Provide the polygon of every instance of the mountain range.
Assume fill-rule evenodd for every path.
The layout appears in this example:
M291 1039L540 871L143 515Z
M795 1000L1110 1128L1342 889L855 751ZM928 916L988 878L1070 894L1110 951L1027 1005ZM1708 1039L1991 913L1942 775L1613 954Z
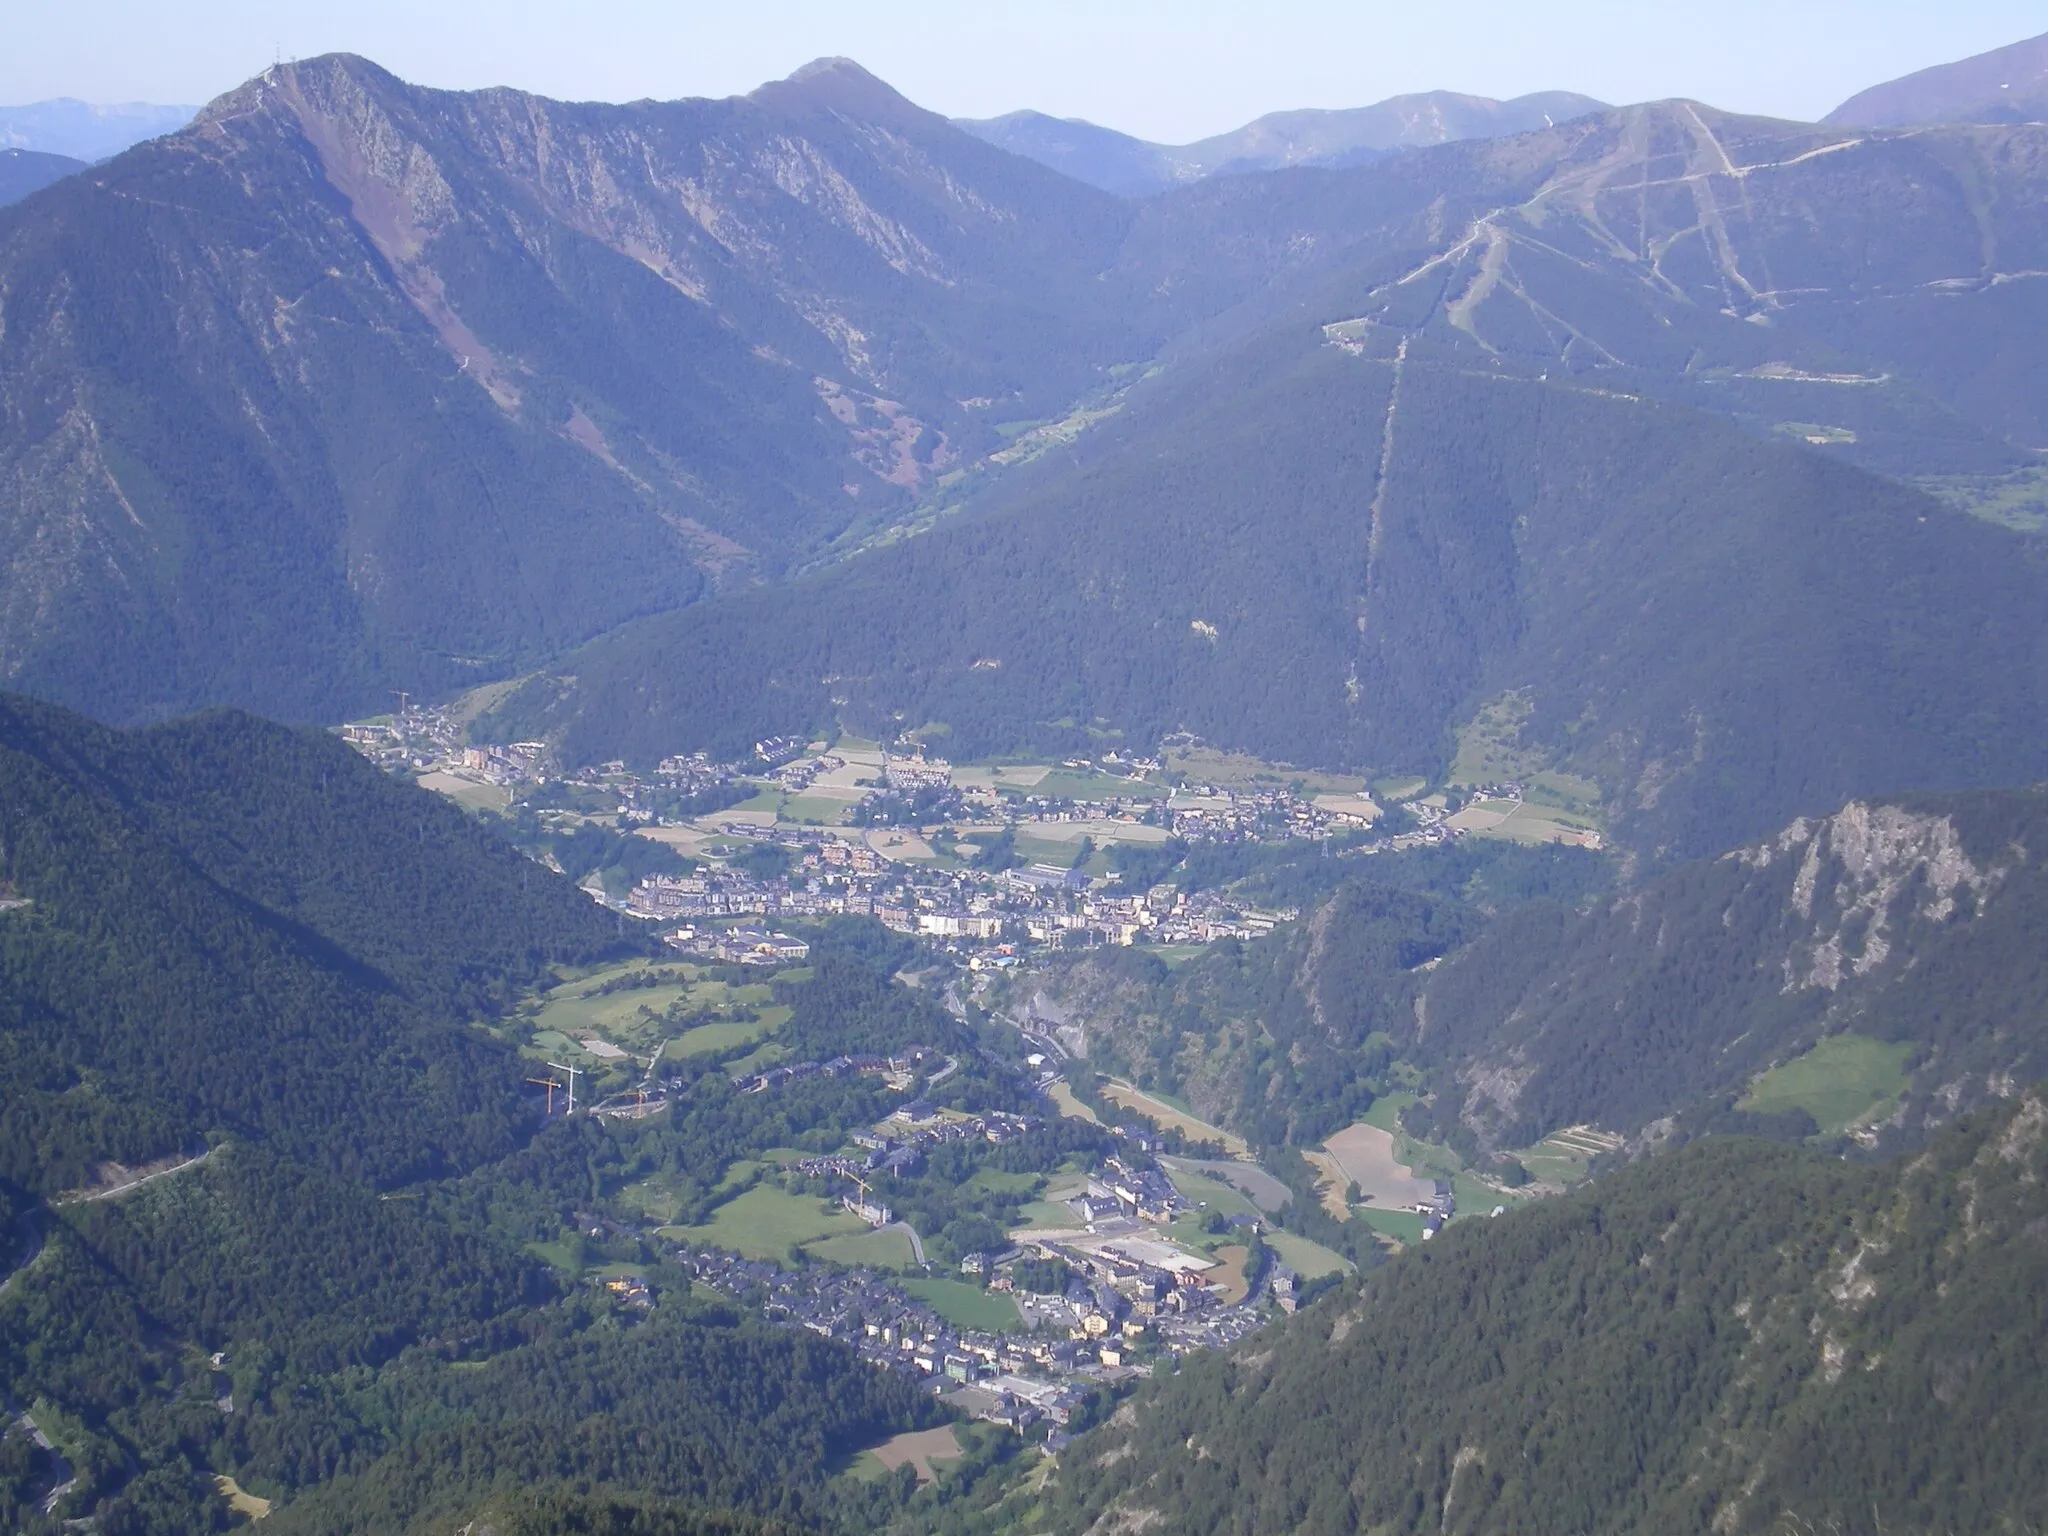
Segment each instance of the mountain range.
M2039 706L2043 411L2037 199L2047 130L2017 125L1888 131L1772 123L1680 101L1597 113L1521 135L1437 144L1359 165L1209 177L1142 200L1115 196L985 143L838 59L730 101L571 106L509 91L427 92L352 57L278 67L207 108L193 124L0 213L0 468L10 555L0 577L0 669L15 685L127 721L226 699L302 720L371 710L391 687L429 693L522 678L479 731L549 737L571 763L749 742L785 730L927 728L973 753L1183 731L1282 760L1439 775L1459 736L1514 702L1519 761L1591 782L1625 842L1659 858L1704 855L1861 794L2022 781L2048 772Z
M63 156L22 149L0 149L0 207L4 207L86 167L86 162Z
M190 122L198 109L189 106L142 103L94 104L67 97L16 106L0 106L0 146L58 155L89 162L107 159L145 140L175 132Z
M1060 119L1028 110L984 120L955 119L957 125L976 137L1110 192L1141 197L1217 174L1239 174L1302 165L1334 167L1367 163L1393 151L1468 139L1501 137L1548 127L1605 109L1603 103L1569 92L1540 92L1505 102L1441 91L1401 96L1364 108L1331 110L1305 109L1268 114L1236 130L1177 147L1152 143L1078 119Z

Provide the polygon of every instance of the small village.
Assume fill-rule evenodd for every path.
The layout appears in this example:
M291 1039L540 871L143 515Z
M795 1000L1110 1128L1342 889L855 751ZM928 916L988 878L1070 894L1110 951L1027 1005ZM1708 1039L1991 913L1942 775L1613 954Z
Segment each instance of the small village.
M765 1317L848 1343L872 1363L913 1376L971 1416L1027 1432L1042 1423L1055 1450L1066 1426L1097 1392L1149 1373L1156 1359L1228 1346L1268 1320L1274 1307L1292 1313L1300 1293L1300 1279L1258 1244L1259 1223L1238 1217L1247 1254L1267 1257L1221 1283L1218 1262L1168 1240L1156 1229L1191 1208L1147 1150L1150 1138L1126 1132L1129 1146L1103 1160L1071 1201L1072 1228L1016 1231L1002 1252L968 1254L958 1263L963 1282L1011 1298L1020 1326L999 1332L962 1326L905 1291L896 1278L868 1268L810 1265L795 1269L705 1246L665 1244L675 1261L709 1287L759 1305ZM875 1228L890 1226L895 1213L867 1195L867 1174L915 1175L928 1149L953 1139L1011 1140L1032 1127L1032 1117L1015 1115L943 1116L913 1100L872 1132L854 1137L857 1152L807 1160L800 1171L840 1189L844 1207Z
M671 755L646 774L617 761L557 776L545 743L468 746L451 714L405 702L395 715L342 728L342 736L369 758L475 808L530 810L538 828L556 831L594 825L647 838L676 854L681 871L647 873L619 891L590 876L583 883L595 900L658 925L678 952L731 964L771 967L801 961L806 945L774 924L860 915L930 941L977 970L1013 966L1038 951L1108 945L1192 946L1260 936L1299 912L1250 906L1219 890L1185 891L1143 877L1146 850L1289 841L1326 842L1346 855L1391 852L1478 835L1522 836L1600 847L1598 831L1552 819L1525 801L1525 785L1509 781L1402 799L1393 818L1362 782L1264 772L1211 783L1192 774L1225 758L1128 756L1114 751L1055 764L956 766L918 744L808 743L787 736L757 742L751 761L719 764L702 753Z
M357 751L450 797L560 836L587 827L671 849L682 866L620 882L583 878L591 898L651 925L682 963L771 979L809 962L808 924L868 916L983 979L1052 950L1135 945L1190 951L1221 939L1253 940L1301 914L1146 877L1145 850L1303 841L1356 857L1487 834L1525 809L1521 782L1484 783L1451 796L1409 794L1391 818L1362 782L1199 779L1159 758L1104 755L1052 765L958 767L920 746L765 739L745 763L676 754L644 773L617 762L557 775L544 743L468 746L451 716L407 705L392 717L343 729ZM862 1262L783 1262L670 1227L636 1232L706 1286L757 1306L765 1318L846 1342L872 1363L916 1378L963 1413L1059 1443L1090 1402L1170 1357L1227 1346L1300 1301L1304 1282L1271 1244L1289 1242L1260 1207L1202 1211L1187 1191L1216 1190L1162 1164L1159 1138L1139 1122L1113 1126L1117 1150L1053 1181L1032 1224L1008 1231L1007 1246L940 1265L878 1187L922 1176L937 1149L960 1141L1001 1146L1074 1109L1062 1078L1077 1031L1028 1014L1002 1020L1020 1031L1032 1113L939 1109L925 1097L961 1064L931 1048L793 1061L765 1047L727 1070L740 1095L771 1094L814 1079L869 1077L910 1098L838 1150L789 1162L783 1170L833 1211L905 1246L902 1271ZM645 1069L584 1106L596 1116L630 1118L659 1111L674 1088L655 1068L665 1047L650 1034ZM1003 1328L968 1326L974 1315L913 1293L937 1279L1015 1311ZM1428 1241L1457 1210L1448 1183L1416 1184L1415 1237ZM590 1071L642 1059L584 1027L561 1043L589 1059ZM628 1277L605 1282L630 1300L645 1284ZM1596 847L1598 832L1564 830Z

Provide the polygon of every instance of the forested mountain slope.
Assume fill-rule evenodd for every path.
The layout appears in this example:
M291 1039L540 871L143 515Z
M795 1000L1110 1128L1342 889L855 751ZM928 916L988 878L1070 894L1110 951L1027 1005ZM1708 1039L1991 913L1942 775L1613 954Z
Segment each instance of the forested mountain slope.
M0 149L0 207L19 201L34 192L86 167L85 162L58 155L23 149Z
M2048 1104L2035 1093L1974 1117L1910 1160L1869 1169L1743 1139L1714 1139L1626 1170L1575 1196L1457 1225L1228 1355L1196 1357L1065 1453L1027 1528L1242 1533L1753 1532L1818 1529L1856 1533L2028 1529L2048 1520L2048 1403L2040 1387L2048 1340Z
M231 1133L381 1185L503 1154L523 1128L516 1063L461 1020L548 962L594 956L621 942L613 920L435 797L391 781L337 741L226 713L124 735L27 699L0 697L0 1078L0 1178L33 1197L90 1183L99 1164L135 1165L203 1148L210 1136Z
M1656 1122L1710 1123L1763 1072L1843 1033L1901 1045L1909 1088L1859 1133L1869 1145L1916 1136L1965 1108L2048 1074L2048 981L2037 940L2048 920L2048 789L1863 801L1712 861L1686 867L1593 907L1586 915L1532 907L1511 915L1433 974L1416 1010L1415 1049L1432 1063L1437 1130L1463 1130L1492 1145L1523 1146L1562 1126L1590 1122L1633 1134Z
M700 1149L739 1137L750 1151L806 1133L802 1105L757 1101L749 1124L716 1070L682 1113L612 1126L587 1116L542 1126L520 1081L530 1069L473 1023L554 966L598 959L622 947L616 919L437 797L387 777L335 739L226 712L120 733L46 704L0 695L0 1407L0 1527L45 1536L84 1520L111 1536L183 1536L235 1526L222 1477L275 1502L274 1529L323 1533L447 1532L482 1513L512 1529L770 1532L836 1521L826 1483L834 1458L931 1420L924 1395L833 1342L765 1324L690 1287L622 1227L610 1228L655 1282L644 1306L580 1283L589 1209L659 1166L716 1183L732 1157L706 1163ZM842 1010L843 989L798 1008L791 1035L940 1038L929 1003L890 983L886 967ZM15 1420L26 1409L58 1451L42 1449ZM532 1245L568 1243L558 1271ZM876 1096L854 1088L855 1112L873 1120Z
M1171 968L1147 948L1110 948L1045 958L1014 973L1004 998L1010 1015L1071 1027L1088 1069L1169 1093L1206 1119L1262 1147L1313 1146L1362 1116L1398 1058L1419 1061L1415 1006L1435 967L1480 939L1490 924L1530 901L1572 906L1608 889L1615 860L1587 850L1471 841L1364 858L1297 850L1266 870L1234 871L1229 848L1195 856L1173 878L1186 890L1202 890L1208 864L1235 878L1239 898L1297 910L1301 917L1249 942L1224 941Z
M949 750L965 755L1029 746L1072 750L1106 728L1142 744L1176 728L1285 761L1437 773L1449 762L1453 728L1513 689L1529 699L1524 746L1603 785L1620 836L1649 851L1702 855L1869 791L1906 784L2012 783L2045 775L2043 566L2031 541L1805 449L1761 443L1710 416L1562 382L1493 373L1419 339L1398 357L1354 352L1300 326L1156 380L1159 392L1014 482L985 513L792 585L706 605L610 635L511 697L484 727L507 737L549 732L575 761L656 757L685 746L736 752L765 734L841 721L869 732L943 723Z

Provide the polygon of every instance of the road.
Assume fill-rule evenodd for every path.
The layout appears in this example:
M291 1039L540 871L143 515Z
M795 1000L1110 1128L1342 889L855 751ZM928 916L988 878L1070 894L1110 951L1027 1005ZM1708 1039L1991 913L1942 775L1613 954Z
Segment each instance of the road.
M878 1230L887 1231L899 1231L906 1235L910 1243L916 1260L920 1266L930 1268L921 1238L913 1226L904 1221L896 1221Z
M169 1177L205 1163L213 1154L213 1147L170 1166L128 1178L104 1189L68 1197L55 1202L61 1207L117 1198L156 1180Z

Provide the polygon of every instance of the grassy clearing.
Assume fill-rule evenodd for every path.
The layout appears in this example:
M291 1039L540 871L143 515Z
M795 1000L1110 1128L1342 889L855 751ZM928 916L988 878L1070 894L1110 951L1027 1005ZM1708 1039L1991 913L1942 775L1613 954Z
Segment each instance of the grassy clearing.
M771 1185L756 1185L717 1208L711 1221L700 1227L662 1229L666 1233L689 1243L719 1247L758 1260L782 1260L792 1246L868 1231L858 1219L808 1196L795 1196Z
M1360 1209L1357 1216L1375 1231L1391 1237L1404 1244L1412 1245L1422 1241L1423 1217L1415 1212L1390 1210L1368 1206Z
M1079 1100L1065 1081L1058 1081L1052 1086L1051 1095L1064 1117L1081 1119L1093 1124L1101 1124L1100 1118L1092 1108Z
M1326 1247L1293 1233L1274 1230L1266 1232L1264 1240L1288 1267L1306 1280L1349 1270L1353 1267L1348 1260Z
M224 1475L216 1475L213 1481L217 1493L226 1500L231 1510L251 1520L265 1519L272 1511L272 1502L249 1493L242 1489L234 1478Z
M1521 746L1522 730L1535 711L1533 700L1525 690L1510 690L1481 706L1473 719L1457 731L1458 749L1448 782L1455 786L1473 786L1512 780L1525 780L1547 767L1543 756Z
M1031 794L1044 797L1099 801L1120 798L1165 799L1171 792L1166 786L1150 781L1122 777L1106 773L1057 768L1050 770L1029 789Z
M1245 1274L1245 1264L1249 1257L1249 1249L1242 1245L1229 1245L1214 1249L1214 1255L1220 1262L1220 1267L1206 1277L1212 1283L1221 1284L1224 1288L1223 1304L1232 1305L1243 1300L1250 1289Z
M1883 1042L1850 1033L1825 1039L1811 1051L1760 1076L1737 1108L1757 1114L1781 1114L1802 1109L1814 1118L1823 1137L1835 1137L1886 1114L1908 1087L1903 1066L1914 1048L1911 1042Z
M1225 1216L1246 1215L1258 1216L1262 1215L1254 1202L1242 1192L1218 1179L1202 1174L1169 1168L1168 1177L1183 1196L1203 1208L1219 1212Z
M1179 968L1206 953L1208 945L1170 945L1157 948L1153 952L1170 970Z
M759 1040L771 1030L763 1019L749 1022L715 1023L694 1027L668 1043L664 1051L672 1060L701 1055L716 1055L722 1057L743 1046Z
M1064 1203L1042 1199L1027 1203L1020 1209L1019 1218L1023 1228L1046 1230L1076 1229L1079 1225L1079 1216Z
M1017 856L1028 863L1041 863L1070 868L1078 851L1078 843L1041 838L1019 831L1013 839Z
M819 1259L849 1266L899 1271L912 1271L915 1267L915 1258L907 1235L899 1230L884 1229L843 1234L807 1244L805 1251Z
M861 1459L876 1469L870 1473L857 1464L852 1474L856 1479L865 1481L887 1475L906 1463L913 1467L919 1484L935 1482L938 1463L957 1460L965 1454L953 1425L946 1425L932 1429L903 1433L864 1453Z
M2024 534L2048 533L2048 467L2030 467L2002 475L1922 478L1915 483L1953 508Z
M788 823L827 826L842 825L853 802L843 797L831 796L803 795L789 799L780 808L779 819Z
M461 775L445 772L432 772L420 776L419 783L421 787L440 794L468 810L501 813L510 806L511 793L508 788L474 780Z
M1021 1321L1014 1303L1004 1294L986 1292L962 1281L940 1278L915 1278L899 1282L903 1290L923 1301L942 1317L957 1327L993 1332L1017 1328Z
M1030 1173L1010 1173L984 1166L969 1180L966 1187L1001 1194L1035 1194L1040 1187L1043 1176Z
M1122 1082L1110 1081L1102 1089L1104 1097L1163 1128L1178 1125L1189 1138L1220 1144L1233 1156L1244 1155L1249 1150L1243 1139L1197 1118L1187 1111L1157 1096Z
M1366 787L1362 777L1310 772L1284 764L1206 748L1168 752L1164 766L1193 782L1228 788L1261 785L1300 785L1310 793L1354 793Z

